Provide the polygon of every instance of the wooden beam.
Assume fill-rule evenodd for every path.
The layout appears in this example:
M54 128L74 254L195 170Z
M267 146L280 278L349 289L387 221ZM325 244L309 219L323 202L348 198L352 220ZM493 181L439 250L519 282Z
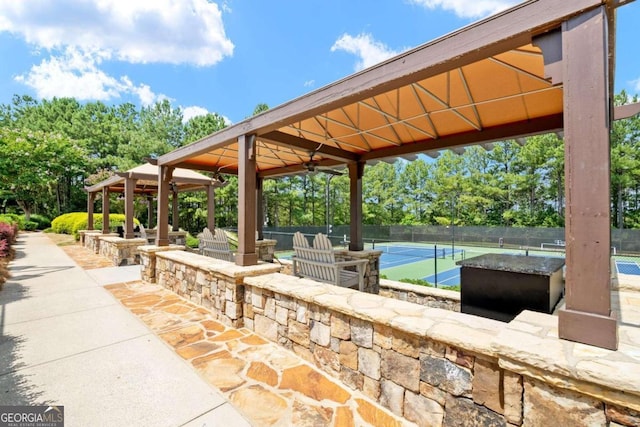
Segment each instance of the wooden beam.
M353 161L357 161L359 157L358 154L321 143L313 141L293 135L278 131L272 131L259 136L259 139L274 145L289 147L296 149L300 149L309 152L319 153L326 157L345 162Z
M284 167L265 170L261 171L258 175L264 178L272 178L280 176L292 175L305 173L309 173L308 169L301 164L298 164ZM326 159L317 162L318 167L317 171L321 171L322 167L333 167L338 166L343 164L343 162L338 161L330 159Z
M533 36L560 26L563 21L584 11L600 6L602 0L576 0L559 2L555 0L531 0L472 24L320 89L219 131L198 141L175 150L160 157L157 163L174 165L217 148L232 144L242 135L252 133L263 134L305 119L340 108L371 97L442 73L530 43Z
M479 132L475 131L470 132L437 139L428 139L422 140L396 147L391 147L363 154L360 159L368 161L373 159L405 155L410 153L427 152L459 146L463 146L478 143L485 143L505 140L522 136L526 136L562 130L563 124L563 118L562 114L549 116L501 126L486 128Z
M626 119L634 116L640 114L640 103L635 103L629 104L614 107L614 120Z

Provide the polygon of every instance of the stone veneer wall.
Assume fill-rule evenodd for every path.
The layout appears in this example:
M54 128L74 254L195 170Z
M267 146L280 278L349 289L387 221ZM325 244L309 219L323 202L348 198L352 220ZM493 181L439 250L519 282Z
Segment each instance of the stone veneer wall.
M261 240L256 240L256 251L259 260L266 262L273 262L274 260L275 248L278 241L271 239L265 239Z
M182 251L156 253L156 276L162 285L208 308L223 323L237 327L244 326L296 353L353 388L361 391L399 415L422 426L475 426L566 425L625 426L640 425L640 376L635 374L639 365L637 354L640 343L636 328L620 325L621 349L615 352L557 339L557 317L526 311L507 323L365 293L273 272L279 269L278 263L244 267Z
M150 283L156 283L156 262L157 258L156 254L159 252L187 250L185 246L173 245L165 246L145 245L138 248L140 256L141 272L141 279Z
M138 247L146 244L146 239L139 238L133 239L127 239L116 237L106 236L108 237L100 237L99 252L103 257L110 259L115 266L122 266L140 264L140 260Z
M239 266L233 263L184 251L155 252L156 261L155 276L158 284L186 298L211 310L216 319L229 326L240 327L244 325L243 307L244 295L244 280L251 276L268 274L278 272L280 268L279 264L263 263L252 266Z
M626 357L609 351L559 340L549 328L557 323L556 317L525 311L509 324L469 315L363 293L281 274L245 278L244 290L244 326L291 350L353 388L361 391L399 415L422 426L594 425L599 426L640 425L640 378L621 382L628 367L613 368ZM597 373L594 365L582 370L596 355L610 359L605 370Z
M116 233L102 234L101 231L88 231L84 233L80 232L81 237L81 241L84 243L83 246L91 250L96 254L100 254L100 239L104 237L116 237L119 235Z
M336 260L337 262L344 261L348 261L360 259L368 259L370 263L366 266L364 280L365 281L364 288L364 292L375 294L378 294L379 290L379 260L383 251L375 250L352 251L344 249L335 249L334 251Z
M396 281L385 279L380 279L380 290L379 295L390 298L410 302L429 307L445 309L446 310L460 312L460 292L439 288L434 288Z

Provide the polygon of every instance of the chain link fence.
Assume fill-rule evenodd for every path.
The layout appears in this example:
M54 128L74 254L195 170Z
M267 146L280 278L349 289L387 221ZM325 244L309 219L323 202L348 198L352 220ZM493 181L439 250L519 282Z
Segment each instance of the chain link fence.
M382 270L393 267L392 258L398 259L398 265L408 262L427 261L429 266L427 274L423 264L410 269L417 277L436 285L455 286L459 281L455 262L466 257L472 257L491 251L503 251L509 253L536 256L565 256L565 228L460 227L440 226L376 226L366 225L362 227L365 248L383 249L383 261ZM613 229L611 236L612 253L618 273L640 275L640 230L623 230ZM277 240L276 251L292 251L293 233L300 231L312 241L314 235L318 233L327 234L327 226L292 227L267 228L263 230L264 238ZM385 261L384 248L391 245L400 246L404 244L427 245L437 252L437 256L416 254L413 250L407 250L408 255L414 256L414 260L401 261L395 254L388 254ZM332 226L328 235L335 248L347 248L349 241L349 225Z
M497 227L405 226L400 225L386 226L363 225L363 237L366 243L377 242L381 243L392 242L405 242L443 244L454 242L462 245L486 247L560 249L564 248L565 228L516 227ZM277 250L292 250L292 236L298 230L309 237L319 233L328 234L334 246L343 246L348 243L350 230L348 225L332 226L329 234L326 226L306 226L265 228L263 237L278 240ZM640 229L626 230L613 229L611 235L612 253L620 255L640 256Z

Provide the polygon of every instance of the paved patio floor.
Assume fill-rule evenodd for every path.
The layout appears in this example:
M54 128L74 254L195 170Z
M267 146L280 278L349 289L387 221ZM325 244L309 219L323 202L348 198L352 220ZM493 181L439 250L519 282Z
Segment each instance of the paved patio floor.
M57 403L65 406L66 425L119 425L130 407L133 415L125 425L272 426L389 426L413 425L329 376L291 352L259 336L248 329L227 327L214 319L207 310L159 286L139 281L139 266L113 267L105 259L78 245L56 246L44 234L21 235L19 251L22 255L11 264L15 281L0 292L2 315L0 326L0 405ZM44 309L32 319L19 313L22 298L14 299L17 291L28 295L28 301ZM55 296L70 308L63 310L47 309ZM31 284L24 275L31 269L40 269L36 281ZM87 420L105 411L109 414L103 421L86 424ZM64 270L51 269L51 260L64 264ZM40 356L37 349L45 344L49 349ZM77 406L85 408L78 413Z

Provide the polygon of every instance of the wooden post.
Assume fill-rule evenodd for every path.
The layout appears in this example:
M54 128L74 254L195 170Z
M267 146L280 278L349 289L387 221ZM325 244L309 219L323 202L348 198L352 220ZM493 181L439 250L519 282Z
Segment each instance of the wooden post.
M109 215L110 205L109 192L108 187L103 187L102 192L102 234L109 234L110 231L109 226Z
M263 178L258 176L256 178L256 214L257 222L256 226L257 236L257 240L263 240L264 209L263 200Z
M88 193L87 206L87 215L88 213L87 222L87 229L90 230L94 230L94 213L95 197L95 193L90 192Z
M236 264L243 266L257 264L258 258L255 249L256 209L256 158L255 135L243 135L238 138L238 155L239 159L238 180L238 250L236 258Z
M364 171L365 162L355 162L348 165L350 181L350 237L349 250L356 251L361 251L364 249L362 229L362 179Z
M153 224L153 196L149 195L147 197L148 210L147 215L148 215L148 219L147 223L149 228L152 228Z
M177 187L174 186L172 190L172 231L179 231L179 221L178 200L179 202Z
M207 228L212 231L214 230L215 226L215 189L213 185L207 185Z
M170 183L172 178L173 168L168 166L159 166L158 185L157 215L158 217L157 225L156 244L158 246L169 246L168 229L168 217L169 199Z
M565 292L566 308L559 312L559 334L561 338L615 350L618 342L616 317L611 313L610 266L610 138L609 134L611 118L609 114L611 103L608 76L608 49L607 9L600 7L568 20L563 24L562 33L564 96L565 171L566 211L566 275Z
M136 184L136 180L131 178L125 178L124 188L125 204L125 222L124 239L131 239L135 237L134 232L134 225L133 221L134 213L134 191Z

